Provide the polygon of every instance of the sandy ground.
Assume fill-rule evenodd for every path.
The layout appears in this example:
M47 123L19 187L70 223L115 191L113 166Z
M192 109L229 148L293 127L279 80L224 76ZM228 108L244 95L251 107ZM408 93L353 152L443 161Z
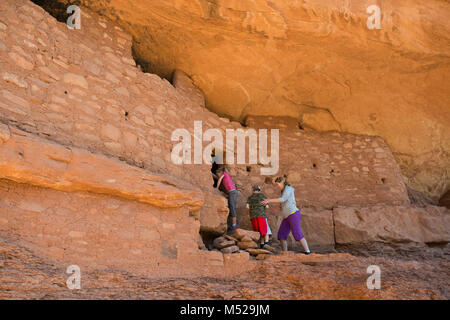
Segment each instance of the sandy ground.
M351 255L347 253L331 254L313 254L308 256L292 252L285 254L273 255L269 259L258 261L258 265L254 271L231 278L189 278L149 279L118 270L100 270L82 274L81 290L69 290L66 285L67 275L63 267L50 264L19 245L0 238L0 299L418 299L450 299L450 257L448 249L434 248L419 251L398 253L394 251L373 256ZM366 268L371 265L378 265L381 271L381 290L367 290L366 281L369 275Z

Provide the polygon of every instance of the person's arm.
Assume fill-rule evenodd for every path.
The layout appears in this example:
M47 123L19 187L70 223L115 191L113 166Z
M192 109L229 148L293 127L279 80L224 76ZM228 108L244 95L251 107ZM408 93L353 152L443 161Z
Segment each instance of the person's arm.
M221 183L224 177L224 175L222 175L219 179L217 183L217 187L215 188L219 189Z
M282 197L273 199L266 199L261 202L262 205L266 205L270 203L283 203L287 201L289 197L289 190L285 190L287 191L283 192Z
M274 199L266 199L261 202L262 205L268 205L270 203L280 203L280 199L278 198Z

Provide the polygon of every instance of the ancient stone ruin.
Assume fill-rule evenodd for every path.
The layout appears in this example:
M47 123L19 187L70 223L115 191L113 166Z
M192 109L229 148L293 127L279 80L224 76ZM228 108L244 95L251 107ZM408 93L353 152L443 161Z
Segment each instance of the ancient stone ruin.
M213 1L140 2L78 1L82 17L80 30L67 28L65 8L73 2L61 1L52 6L51 1L2 0L0 6L0 276L9 293L0 289L0 298L38 298L37 292L43 290L54 298L85 294L65 290L65 267L76 264L86 275L87 297L103 297L92 284L118 281L126 294L131 282L125 273L155 281L163 279L238 278L260 269L272 271L265 281L275 281L301 264L305 271L291 285L308 280L307 275L323 271L331 264L342 263L364 274L370 259L395 259L379 261L405 272L412 265L395 261L397 255L424 253L445 258L433 272L425 268L419 291L417 297L449 298L448 277L441 288L423 279L442 276L448 267L448 243L450 239L450 215L448 196L450 185L450 122L448 82L448 37L432 42L449 30L443 24L450 11L448 3L431 0L429 21L436 22L436 28L426 25L406 35L403 27L418 15L422 5L409 1L414 9L409 17L394 1L386 9L390 16L383 31L368 33L358 4L344 12L331 1L310 1L295 8L269 2L234 1L211 8ZM302 211L302 228L314 254L300 257L301 248L290 235L289 249L298 253L280 254L276 234L282 220L279 206L269 208L268 219L273 235L274 252L258 251L257 235L226 236L228 210L226 197L213 187L210 162L175 164L171 155L178 142L172 138L175 130L183 129L191 135L194 152L196 122L203 132L214 128L226 136L228 130L279 129L278 172L263 176L260 170L274 164L260 163L229 164L228 169L238 189L238 224L243 232L252 228L245 204L252 185L259 184L268 197L280 197L272 179L285 173L296 191L296 200ZM413 289L404 284L382 294L365 291L365 282L334 279L332 283L316 282L319 291L289 295L275 293L274 298L408 298ZM23 293L13 278L21 264L28 266L31 282L24 280L30 290ZM261 298L255 290L245 294L214 296L205 288L205 295L198 298ZM161 288L170 299L178 286ZM44 279L61 286L47 288ZM355 50L347 50L351 34ZM201 153L208 142L200 137ZM191 297L187 288L178 297ZM29 266L48 265L40 271ZM237 144L231 155L238 156ZM332 41L335 47L324 50Z

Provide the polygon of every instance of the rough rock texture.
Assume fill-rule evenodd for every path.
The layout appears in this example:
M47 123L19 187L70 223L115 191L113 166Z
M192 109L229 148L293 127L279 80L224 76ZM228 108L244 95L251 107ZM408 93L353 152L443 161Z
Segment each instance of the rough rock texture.
M448 300L450 296L450 280L448 259L441 253L421 251L422 256L416 256L412 259L400 259L389 257L353 257L347 254L323 255L306 255L297 254L278 256L266 254L263 262L253 262L257 265L254 271L219 279L210 277L157 279L140 276L124 270L106 269L82 272L81 283L81 290L69 290L66 285L66 266L55 265L14 242L0 238L0 299L181 299L260 300L267 299L294 300L307 299L439 299ZM378 265L381 269L381 290L368 290L366 286L367 275L366 270L369 265ZM224 254L225 264L240 268L243 259L248 261L248 253ZM166 310L169 317L176 318L179 314L170 310Z
M236 244L239 240L229 235L226 234L222 236L225 238L225 239L234 241Z
M228 212L224 199L218 195L205 192L182 181L177 181L170 177L151 174L143 169L131 166L123 162L77 148L63 146L35 136L14 128L10 130L8 126L1 124L2 132L7 133L8 139L0 143L0 178L7 179L17 182L69 192L80 191L85 191L113 196L146 203L162 208L177 208L183 206L189 207L190 214L200 221L202 229L208 231L223 232L226 227L225 223Z
M229 254L233 253L238 252L240 248L238 246L234 245L230 246L229 246L221 249L220 251L224 254Z
M274 128L279 129L279 152L280 156L278 173L270 176L261 175L261 165L257 164L234 166L229 170L240 192L238 203L238 208L244 208L247 198L251 193L251 186L257 184L261 186L264 194L269 197L280 197L280 192L273 183L274 177L282 175L287 175L289 181L296 190L295 194L299 206L320 209L330 209L336 206L363 206L380 204L395 205L410 205L410 200L398 166L388 146L382 139L378 137L340 133L318 133L308 132L299 129L295 122L288 118L278 117L248 117L248 126L255 129Z
M268 250L262 249L248 248L247 250L251 255L256 256L262 254L268 254L272 253Z
M226 247L231 254L203 250L199 233L216 236L225 232L227 211L225 198L211 187L210 163L178 165L170 159L175 143L171 137L175 129L184 128L192 134L194 121L202 121L203 130L217 128L223 134L228 129L245 129L241 123L229 121L205 109L205 97L196 84L206 93L206 104L214 110L214 93L226 107L231 103L239 110L240 87L219 88L229 80L214 81L216 72L209 61L195 60L210 68L212 91L205 87L201 75L187 71L193 80L180 70L173 73L173 85L153 74L141 72L133 57L145 68L137 41L132 51L132 37L110 20L84 8L82 30L70 30L27 0L3 0L0 7L0 229L2 238L11 238L42 260L57 264L77 263L89 273L99 269L100 276L113 277L128 272L144 277L226 277L253 270L259 265L236 245ZM193 46L207 46L216 59L217 69L231 71L230 79L246 74L249 88L259 87L272 94L257 103L259 93L249 89L249 102L236 117L249 128L280 128L280 171L273 175L287 174L296 190L297 201L303 212L302 227L313 245L333 248L335 235L341 234L338 245L377 242L417 242L443 246L448 242L448 212L434 207L412 208L399 168L394 159L406 135L412 145L421 147L427 137L418 139L414 134L422 134L426 125L433 142L418 150L429 153L415 157L409 169L432 156L437 160L419 164L425 186L432 177L434 185L427 191L433 196L448 178L440 168L446 156L446 139L434 138L448 118L440 112L445 91L438 97L427 91L431 85L438 90L444 81L434 84L446 55L411 55L416 42L402 43L409 49L391 57L393 62L422 59L427 65L409 64L408 79L399 79L391 75L402 68L401 62L394 68L376 65L367 79L361 72L361 67L341 61L348 54L343 46L342 52L316 53L305 43L305 51L300 50L301 63L291 51L290 37L309 37L307 18L301 35L289 30L284 39L289 48L278 42L284 34L270 37L264 52L277 58L272 45L286 54L276 71L258 72L258 78L240 64L258 51L249 50L226 69L223 64L223 49L217 55L211 43L192 42ZM273 177L260 175L261 163L247 165L232 165L230 171L240 192L238 200L240 227L250 223L242 211L252 184L260 184L267 195L276 198L279 194L271 182ZM206 2L219 9L210 23L233 24L241 15L265 5L263 0L250 9L247 1L226 3ZM382 86L413 80L419 82L424 72L428 77L424 87L428 100L417 97L417 88L402 85L414 94L406 96L393 85L399 96L380 96L379 92L391 92ZM333 288L344 297L368 297L365 293L344 292L345 285L321 281L323 292L310 296L328 296L324 289ZM429 109L419 124L413 121L416 114L405 108L405 98L420 112L423 102ZM275 236L280 221L278 208L273 207L269 219ZM306 72L307 54L324 60L314 65L314 72ZM266 31L251 29L242 33L265 40ZM259 233L244 230L239 239L259 239ZM118 0L109 2L102 14L114 15L108 10L126 2ZM320 70L338 65L343 67L341 76ZM335 79L348 89L349 95L339 97ZM411 114L413 129L404 129L403 114ZM298 264L298 258L287 255L276 263ZM387 83L377 87L373 81L380 80L380 71L386 71ZM157 8L171 7L172 3L139 2ZM281 6L290 11L295 1L289 4L272 4L268 12ZM401 132L392 143L392 119ZM310 127L318 131L334 130L361 132L365 134L309 131ZM371 131L361 115L370 111ZM366 134L382 134L395 152L394 157L384 139ZM348 69L354 70L355 80L347 84ZM300 4L297 9L319 5L314 1ZM227 22L222 19L235 11L237 5L239 13ZM353 113L363 100L368 110ZM138 39L133 23L125 26ZM127 11L120 12L119 24L126 20ZM252 255L260 256L263 251L248 249ZM378 108L382 114L373 112L375 95ZM360 59L367 58L356 48L355 55ZM283 71L294 72L287 82ZM263 76L277 78L275 86ZM363 88L372 87L375 93L366 94ZM407 147L401 159L410 159ZM434 291L424 297L442 297ZM302 261L315 264L323 258ZM272 112L289 117L269 117ZM371 206L376 205L377 215L371 214ZM358 209L369 213L361 219ZM39 284L43 273L31 282ZM289 110L290 100L299 104ZM13 277L5 278L7 288ZM164 29L176 37L177 31ZM185 47L183 52L189 55L190 48ZM225 32L217 37L231 37ZM438 168L429 175L428 168ZM266 16L263 9L257 16Z
M450 190L445 194L443 195L439 201L439 204L442 206L444 206L448 208L449 210L450 208Z
M5 27L1 29L0 59L2 66L0 81L0 121L59 144L59 159L44 159L40 165L49 166L49 170L58 169L54 174L62 172L73 147L88 156L88 151L113 157L127 163L110 162L135 174L147 168L152 174L146 173L150 179L153 173L164 176L160 186L170 189L170 183L193 183L203 189L196 188L196 197L204 198L203 205L193 205L201 210L192 210L191 214L201 221L202 231L220 234L225 231L228 212L225 198L210 187L209 165L192 166L190 170L182 170L170 160L171 141L170 136L174 127L180 125L180 119L186 118L184 127L192 126L193 119L220 119L202 107L194 86L188 87L189 81L179 76L178 89L154 75L144 74L137 69L131 54L131 37L111 22L92 14L84 13L83 28L80 32L71 32L65 24L59 23L42 9L28 1L5 1L0 8L2 15L1 20ZM113 175L114 167L94 168L95 164L72 164L72 174L81 174L89 168L94 177ZM145 198L151 182L116 179L116 183L110 182L109 188L121 189L120 183L127 183ZM0 129L0 143L9 140L10 131L3 123ZM33 66L31 70L20 66L17 59L30 62ZM82 189L84 182L78 179L78 185L72 184L72 189ZM63 189L67 183L54 182ZM165 194L169 203L174 195ZM97 185L97 192L111 192L111 190L100 190ZM31 161L26 164L31 168L35 163ZM83 176L91 177L87 170ZM182 106L184 111L175 113ZM27 27L27 32L23 32L23 25ZM33 156L30 148L28 157ZM127 198L131 194L121 194Z
M241 241L237 244L239 248L243 250L250 249L257 249L258 247L257 243L253 241Z
M205 109L202 94L182 72L175 72L173 85L153 74L143 73L135 66L131 48L131 37L114 23L83 8L83 26L81 30L69 30L65 24L58 22L41 8L26 0L14 1L2 1L2 23L6 26L1 29L0 60L2 64L0 103L0 118L1 122L60 144L68 148L74 147L115 158L151 172L170 176L198 187L204 195L204 203L199 212L190 212L200 220L202 231L219 235L225 231L227 214L226 199L211 188L210 164L175 165L171 160L171 151L175 144L170 138L175 129L184 128L192 134L194 121L202 121L203 129L217 128L223 133L228 129L245 129L241 124L221 118ZM368 204L408 204L409 200L398 168L387 145L380 138L336 133L309 133L299 129L295 120L288 123L268 118L259 123L265 128L272 127L281 129L280 144L281 155L280 169L289 175L295 187L302 189L297 194L302 205L330 208L336 205L358 206ZM260 175L261 164L247 166L240 165L232 168L232 174L239 185L264 184L265 178ZM246 189L240 196L238 206L242 207L248 193ZM250 125L253 120L249 117L247 121ZM32 63L31 70L26 62ZM259 122L254 120L256 129ZM2 140L8 138L2 134Z
M319 211L312 209L306 208L300 212L302 212L301 223L302 232L306 238L311 249L316 250L329 250L335 247L334 231L333 214L332 210L323 210ZM268 216L269 225L273 233L273 241L277 242L277 232L283 219L280 212L272 212L272 210ZM288 238L288 244L291 248L299 247L296 243L291 233Z
M215 239L214 238L213 244L215 248L220 249L221 249L235 245L235 241L225 239L224 237L219 237Z
M83 270L106 269L128 270L147 277L194 277L200 275L220 276L255 268L251 261L246 264L241 260L240 270L230 264L226 265L221 252L199 250L197 240L201 223L190 216L187 208L158 208L148 204L114 197L86 192L64 192L16 183L0 179L0 237L17 240L24 247L48 261L65 266L76 264Z
M226 230L227 226L226 224L227 218L229 213L227 205L226 200L223 196L216 194L212 194L207 191L202 193L206 195L204 203L200 210L200 215L199 219L201 224L201 230L213 234L223 234Z
M307 127L322 131L333 130L381 136L392 149L409 186L437 199L450 188L450 124L448 79L450 46L448 17L450 13L449 1L433 0L422 2L413 0L371 1L352 0L348 1L327 0L291 1L253 0L210 1L206 0L144 1L114 0L80 0L81 4L115 20L135 38L134 52L146 69L169 79L174 69L181 69L190 75L205 94L208 107L218 113L241 121L248 115L284 115L293 117ZM367 28L368 7L377 3L381 9L381 30Z
M416 206L436 205L441 205L443 204L439 204L439 202L426 196L422 193L412 189L408 187L409 188L407 188L409 199L410 197L411 205Z
M0 179L7 179L17 182L69 192L82 191L109 195L150 204L157 207L166 208L175 208L187 205L192 211L199 211L203 203L202 195L199 189L192 190L186 189L181 189L174 180L165 179L161 176L152 175L144 170L104 156L94 154L78 148L68 148L37 137L17 129L13 128L13 133L7 141L0 144Z
M247 237L254 241L258 241L260 238L260 233L255 231L247 230L240 228L239 228L234 231L234 237L241 241L245 237Z
M392 207L380 206L375 206L366 208L337 208L333 209L335 228L336 244L352 244L376 242L395 243L417 242L420 243L446 243L450 242L450 210L441 207L431 206L413 208L415 207L390 206Z
M312 251L327 252L332 251L336 245L352 245L369 244L379 242L396 246L408 246L414 243L446 244L450 242L450 210L443 207L429 205L420 207L406 206L387 206L380 205L368 207L338 207L331 210L320 210L305 208L301 210L302 214L301 223L302 231ZM278 210L268 209L268 221L273 233L272 239L278 246L277 233L283 218ZM297 243L291 233L288 238L289 249L302 250L301 245Z

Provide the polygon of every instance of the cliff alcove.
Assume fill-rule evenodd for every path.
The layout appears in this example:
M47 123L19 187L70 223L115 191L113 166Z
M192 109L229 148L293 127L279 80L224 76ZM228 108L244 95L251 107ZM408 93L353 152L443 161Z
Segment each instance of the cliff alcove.
M248 116L288 116L298 120L302 127L323 131L336 131L380 136L387 142L400 166L405 183L411 188L431 198L436 204L441 196L450 189L449 100L449 26L447 22L450 11L448 3L437 0L422 3L413 0L377 1L381 11L380 29L368 29L367 24L371 14L367 12L370 2L355 0L343 2L333 0L289 1L236 1L178 0L174 1L81 0L61 2L79 4L115 21L133 36L133 55L145 66L144 70L169 79L175 69L183 70L205 94L206 106L217 114L242 122Z
M218 297L212 291L228 291L219 298L261 298L278 283L285 281L289 292L275 292L274 298L404 298L411 297L448 299L448 244L450 240L450 210L446 209L449 181L448 94L445 88L448 71L447 3L431 0L427 6L408 0L405 8L399 1L379 2L383 12L382 30L367 30L365 8L360 1L224 1L102 1L3 0L0 7L0 281L8 290L0 290L2 297L26 296L38 298L40 290L54 297L105 297L104 287L121 297L138 296L155 297L154 293L135 284L143 282L157 284L163 297ZM253 184L261 185L267 197L279 197L280 193L272 182L276 176L285 174L296 191L296 200L302 212L301 226L314 254L304 257L298 244L289 237L289 254L255 253L242 248L231 255L206 246L225 233L228 214L226 197L212 187L211 164L195 160L195 153L206 150L206 130L217 130L224 139L229 132L267 131L269 142L279 141L277 153L270 151L270 162L259 161L228 165L228 169L238 189L238 223L241 229L252 229L245 205ZM86 275L87 290L77 296L43 283L55 281L62 269L75 262ZM389 291L369 292L360 276L369 263L396 271L386 278ZM81 30L67 28L65 9L69 3L80 6L82 14ZM190 140L191 152L186 163L176 163L179 129ZM278 206L269 209L268 219L275 237L283 218ZM24 267L28 273L23 287L14 286ZM235 144L228 154L239 158L240 152ZM413 285L402 278L413 270ZM192 289L196 283L205 289L204 294ZM262 169L280 169L266 176Z

